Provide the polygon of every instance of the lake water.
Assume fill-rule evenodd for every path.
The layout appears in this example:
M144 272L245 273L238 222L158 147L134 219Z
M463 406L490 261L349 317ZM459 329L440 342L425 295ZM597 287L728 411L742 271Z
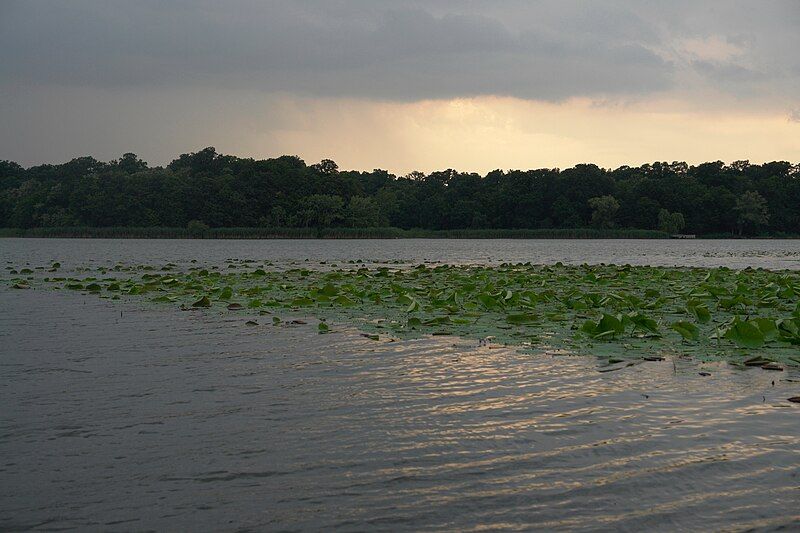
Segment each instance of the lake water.
M188 312L151 307L141 300L113 302L74 292L0 289L0 530L256 530L471 530L475 529L612 530L800 530L800 405L785 401L800 394L800 371L771 372L675 358L601 374L594 358L530 354L449 337L378 343L341 324L329 335L317 335L314 323L291 327L245 326L246 316L199 310ZM798 267L799 241L170 241L0 239L0 260L34 266L56 260L65 264L224 262L228 258L268 259L280 263L354 260L481 263L512 261Z
M499 264L505 262L530 262L542 264L560 261L568 264L595 263L672 266L694 266L742 268L800 269L800 240L554 240L480 239L312 240L157 240L135 239L0 239L0 260L22 263L41 264L58 261L65 265L129 263L158 264L169 261L181 264L193 260L221 265L227 258L269 260L276 262L304 261L318 262L324 260L329 262L361 259L370 262L402 261L414 264L431 261L455 264Z

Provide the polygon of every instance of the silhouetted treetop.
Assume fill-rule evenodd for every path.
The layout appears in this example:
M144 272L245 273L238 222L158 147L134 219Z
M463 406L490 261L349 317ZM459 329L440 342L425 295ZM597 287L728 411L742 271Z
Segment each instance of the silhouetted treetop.
M179 156L165 167L151 167L132 152L108 163L84 156L62 164L24 167L10 161L0 161L0 226L23 228L57 226L157 226L185 227L258 226L328 226L425 228L429 229L622 227L702 234L800 234L800 165L778 161L758 165L742 160L726 164L719 160L692 166L684 162L663 162L607 169L584 163L567 169L495 170L483 175L449 169L430 173L414 172L399 177L379 168L370 172L343 170L330 158L308 166L301 158L289 155L261 160L224 155L212 147Z

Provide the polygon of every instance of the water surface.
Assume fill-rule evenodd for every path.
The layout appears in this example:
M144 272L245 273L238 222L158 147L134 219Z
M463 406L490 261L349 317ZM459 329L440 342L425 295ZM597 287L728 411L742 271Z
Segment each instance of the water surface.
M170 261L181 264L193 259L219 265L229 258L262 260L267 259L277 262L304 261L343 261L360 259L370 262L401 261L415 264L432 261L454 264L479 264L492 265L507 262L531 262L539 264L550 264L560 261L567 264L598 263L668 266L693 266L741 268L800 269L800 240L640 240L634 239L560 240L478 239L312 240L190 240L124 239L0 239L0 259L15 263L47 264L56 260L67 266L90 264L126 263L159 264Z
M800 521L800 406L786 400L800 394L800 371L736 370L724 363L700 363L684 358L638 364L615 372L600 372L596 358L534 354L447 337L400 341L366 339L353 329L334 324L334 334L317 335L315 323L273 328L270 318L161 308L139 301L113 302L69 291L2 289L0 301L0 530L387 530L555 529L560 530L799 530ZM619 263L797 269L800 265L800 241L488 240L288 241L0 239L0 258L18 267L63 263L62 274L75 267L125 263L224 266L226 259L253 259L322 268L347 260L495 264L503 262ZM256 318L260 326L245 326L247 318Z
M535 355L443 337L397 342L368 340L347 327L319 336L313 323L292 327L244 326L245 316L146 308L135 302L110 302L87 294L34 290L0 292L0 529L180 530L426 530L437 529L692 530L800 528L800 406L785 400L800 391L797 371L735 370L724 364L700 364L687 360L647 362L616 372L600 373L595 358Z

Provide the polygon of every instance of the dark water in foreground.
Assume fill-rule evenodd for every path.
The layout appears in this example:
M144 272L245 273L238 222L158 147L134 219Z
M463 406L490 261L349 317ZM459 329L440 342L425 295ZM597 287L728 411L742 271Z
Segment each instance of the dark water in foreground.
M314 324L294 327L244 326L245 317L141 308L132 303L114 303L74 293L0 290L0 529L183 530L263 530L339 528L344 530L499 529L641 530L800 529L800 406L785 400L800 393L798 372L736 371L728 367L681 360L645 363L616 372L598 373L594 358L525 355L506 348L477 347L469 341L442 337L404 342L374 342L350 330L318 336Z

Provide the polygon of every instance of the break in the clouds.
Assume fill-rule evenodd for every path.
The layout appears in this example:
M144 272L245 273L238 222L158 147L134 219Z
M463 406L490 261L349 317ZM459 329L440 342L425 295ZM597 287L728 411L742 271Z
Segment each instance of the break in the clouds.
M372 102L369 117L380 116L379 105L405 105L434 100L505 98L554 104L586 99L596 106L639 106L659 101L658 112L702 113L715 108L746 115L768 114L796 118L800 95L800 4L794 0L766 1L581 2L568 0L491 2L370 0L201 2L193 1L72 1L68 2L6 1L0 5L0 105L9 119L0 135L0 156L36 162L78 151L97 153L153 145L181 151L208 127L203 144L236 145L243 124L256 129L254 135L279 141L282 126L271 119L286 114L280 99L306 99L311 107L345 101ZM51 117L61 117L54 130L71 132L69 139L43 130ZM265 157L283 145L279 142L262 148ZM182 133L173 124L191 124L195 131ZM37 146L36 138L46 138L56 145ZM113 132L126 123L127 133ZM309 153L319 152L319 146L308 146ZM154 148L151 157L166 157ZM160 132L163 138L142 140ZM253 125L253 115L264 119Z

